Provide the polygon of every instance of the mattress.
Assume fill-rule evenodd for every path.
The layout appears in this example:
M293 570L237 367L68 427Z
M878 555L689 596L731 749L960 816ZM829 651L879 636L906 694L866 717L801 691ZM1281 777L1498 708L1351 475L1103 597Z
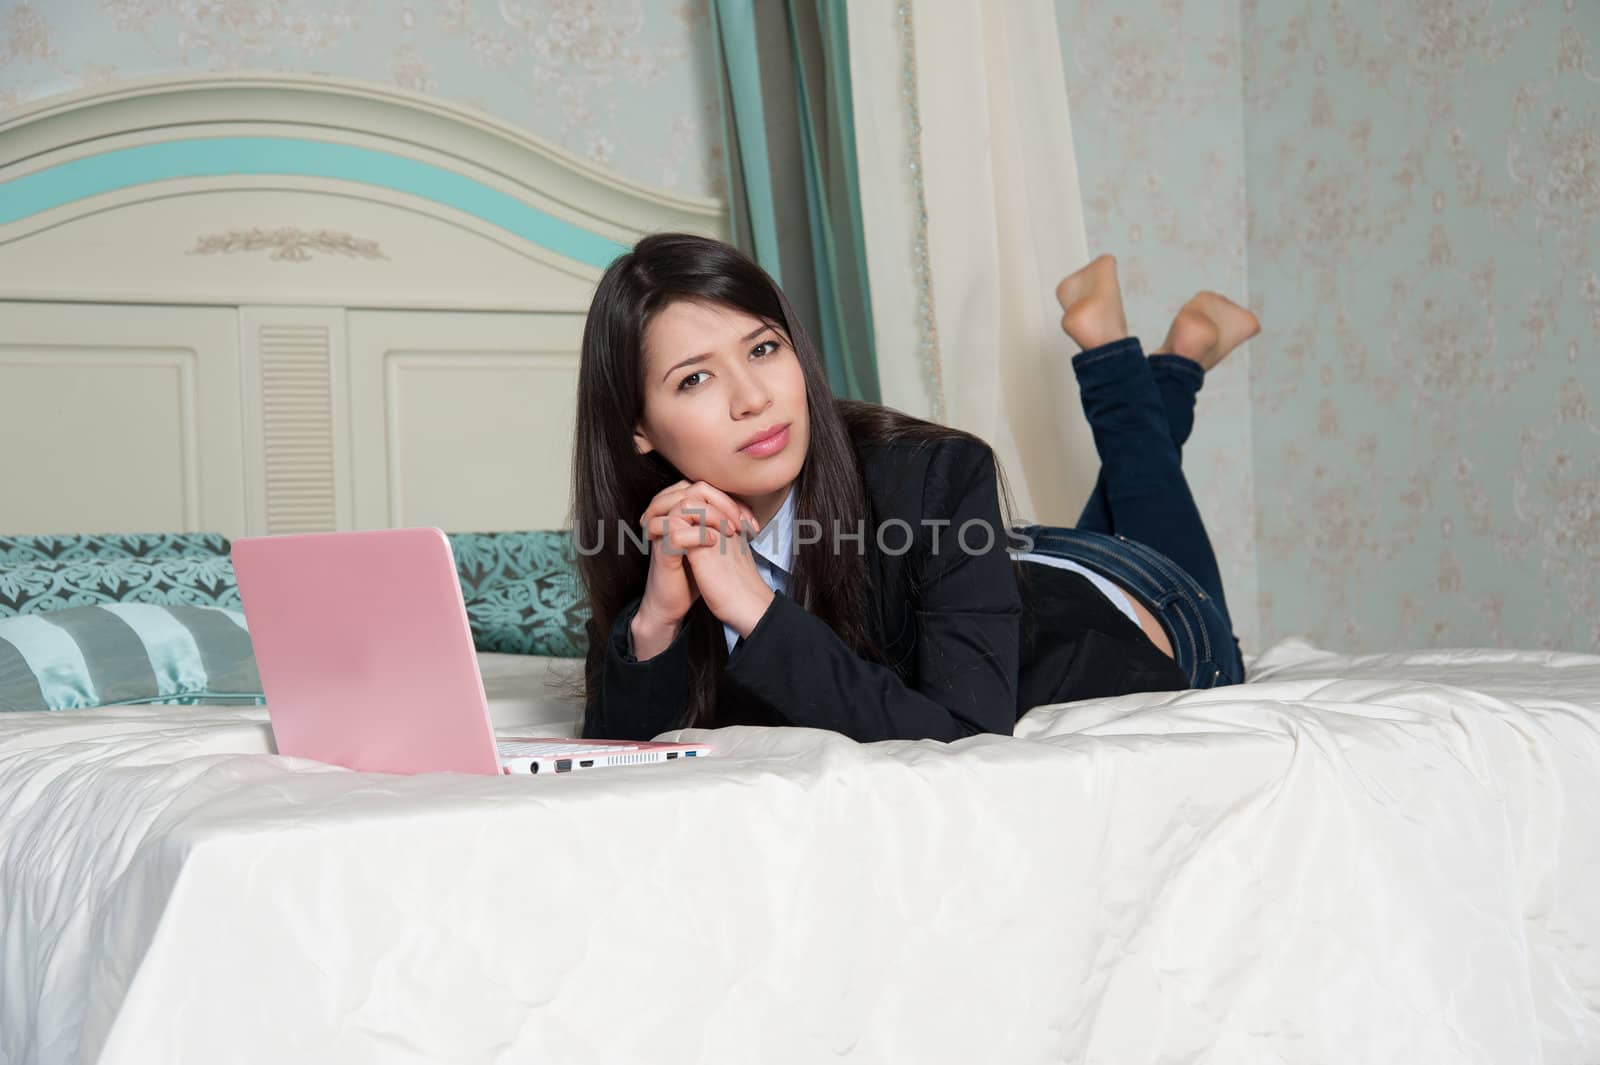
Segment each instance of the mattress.
M1291 641L1256 659L1250 685L1035 708L1012 736L862 745L820 730L739 728L666 734L713 743L714 758L545 777L393 776L355 773L270 754L259 710L153 708L0 718L0 1062L759 1062L1593 1062L1600 1049L1600 657L1490 651L1342 657ZM527 672L506 665L512 713L540 713Z

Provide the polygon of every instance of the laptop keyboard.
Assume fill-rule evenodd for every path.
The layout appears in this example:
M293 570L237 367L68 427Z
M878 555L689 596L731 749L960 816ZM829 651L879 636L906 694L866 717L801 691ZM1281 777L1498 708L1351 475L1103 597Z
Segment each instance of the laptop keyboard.
M573 756L632 751L639 749L634 745L623 744L611 745L582 745L560 742L543 742L535 743L511 741L499 741L496 746L500 757L532 757Z

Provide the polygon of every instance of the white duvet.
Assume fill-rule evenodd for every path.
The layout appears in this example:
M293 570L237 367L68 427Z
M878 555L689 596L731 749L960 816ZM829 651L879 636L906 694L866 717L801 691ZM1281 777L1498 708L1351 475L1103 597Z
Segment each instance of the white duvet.
M827 732L738 728L688 734L717 745L715 758L536 778L398 777L353 773L272 755L263 710L175 708L0 716L0 1062L594 1062L1107 1062L1424 1062L1577 1065L1600 1062L1600 657L1482 651L1350 659L1287 643L1258 660L1248 686L1036 708L1010 737L861 746Z

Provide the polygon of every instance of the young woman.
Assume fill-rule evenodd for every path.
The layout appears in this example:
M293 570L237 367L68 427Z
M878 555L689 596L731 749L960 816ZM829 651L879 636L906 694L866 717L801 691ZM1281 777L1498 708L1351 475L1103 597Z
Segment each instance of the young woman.
M991 448L976 436L877 405L832 397L820 358L777 284L737 249L703 237L664 233L645 238L608 268L594 296L583 337L573 488L579 569L591 608L584 736L645 739L674 728L749 724L807 726L834 730L862 741L1011 733L1017 717L1035 705L1121 693L1238 683L1244 674L1210 544L1179 464L1204 372L1258 329L1253 315L1219 296L1203 292L1180 311L1160 352L1147 358L1126 327L1113 259L1105 255L1059 284L1063 329L1083 349L1072 361L1102 464L1101 477L1076 528L1011 524L1000 516L1005 484Z

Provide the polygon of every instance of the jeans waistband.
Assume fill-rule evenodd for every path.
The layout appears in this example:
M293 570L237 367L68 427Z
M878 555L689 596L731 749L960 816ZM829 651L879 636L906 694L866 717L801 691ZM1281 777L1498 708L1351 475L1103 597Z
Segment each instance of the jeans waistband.
M1211 597L1176 563L1144 545L1122 536L1043 525L1016 526L1016 533L1032 538L1037 553L1071 560L1119 584L1140 601L1162 624L1172 646L1175 661L1194 687L1210 687L1243 681L1242 663L1226 616Z

